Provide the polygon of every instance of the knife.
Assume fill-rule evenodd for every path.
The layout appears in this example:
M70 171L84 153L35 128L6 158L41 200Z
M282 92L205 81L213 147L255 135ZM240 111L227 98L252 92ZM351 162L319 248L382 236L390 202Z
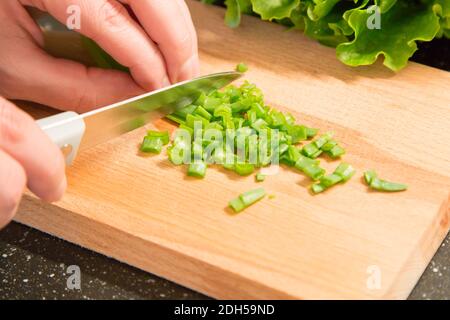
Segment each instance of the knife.
M61 150L65 157L67 165L71 164L78 153L138 128L163 117L192 103L203 93L207 94L222 88L241 77L243 73L235 72L225 72L205 76L175 84L169 87L151 92L80 115L74 112L66 112L36 121L41 128Z

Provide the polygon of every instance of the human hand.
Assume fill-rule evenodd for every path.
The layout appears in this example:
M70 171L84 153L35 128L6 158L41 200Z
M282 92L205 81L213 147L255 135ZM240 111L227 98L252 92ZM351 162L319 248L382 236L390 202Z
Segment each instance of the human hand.
M50 140L30 116L9 102L0 97L0 229L10 222L16 212L25 187L26 186L39 197L46 201L51 202L59 200L66 189L65 164L61 151Z
M80 113L158 88L197 76L199 71L196 33L187 7L183 0L9 0L0 2L0 94L9 99L17 99L28 100L66 110L72 110ZM80 9L80 33L94 40L117 61L130 69L130 75L119 71L88 68L76 62L55 58L43 52L44 40L41 31L29 15L24 6L32 6L49 13L65 25L68 17L67 8L76 4ZM135 21L130 15L125 5L129 6L139 22Z

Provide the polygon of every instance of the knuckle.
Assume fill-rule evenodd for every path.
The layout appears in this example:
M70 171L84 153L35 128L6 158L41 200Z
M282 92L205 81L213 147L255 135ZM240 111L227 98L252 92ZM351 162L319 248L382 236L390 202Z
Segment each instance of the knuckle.
M105 0L99 7L98 11L99 22L98 27L101 32L122 32L128 28L128 14L126 8L120 3L115 1ZM103 28L107 28L107 30L103 30Z
M74 93L74 98L70 100L71 106L70 104L70 109L78 113L83 113L93 109L95 107L97 107L98 101L98 93L96 90L92 90L93 85L89 79L81 86L75 88ZM95 76L95 72L102 72L94 68L86 68L85 72L86 74L85 78L90 79Z
M17 143L23 139L24 135L24 125L22 119L20 119L20 114L14 105L4 100L0 100L0 145L8 145Z
M194 40L190 33L186 30L179 36L177 43L177 48L178 46L179 50L188 54L192 54L194 51L194 46L195 48L194 41Z

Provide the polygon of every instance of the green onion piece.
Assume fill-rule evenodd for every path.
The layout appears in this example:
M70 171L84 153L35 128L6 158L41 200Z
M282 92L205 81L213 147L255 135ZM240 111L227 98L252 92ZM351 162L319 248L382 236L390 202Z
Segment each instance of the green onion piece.
M265 120L261 119L257 119L256 121L251 124L252 128L259 132L262 130L267 128L267 122Z
M270 199L271 199L271 200L276 198L276 195L275 194L271 194L267 197Z
M373 170L369 170L369 171L364 172L364 177L367 184L370 185L373 179L377 177L377 173Z
M293 144L297 144L299 142L307 140L307 131L305 126L297 125L293 125L288 128L288 133L292 138L292 142Z
M316 194L323 192L326 190L326 186L325 188L321 183L316 183L311 186L311 188L312 192Z
M317 166L320 164L319 160L315 160L301 155L300 156L296 162L295 165L295 167L299 170L303 171L304 168L310 166Z
M258 173L256 176L256 180L257 182L261 182L265 181L266 177L267 176L261 173Z
M384 192L396 192L403 191L407 190L408 186L405 184L386 181L378 178L376 172L372 170L365 172L364 175L366 181L369 185L371 189Z
M344 149L338 145L336 145L329 151L327 153L331 158L335 159L340 157L345 154L345 149Z
M174 114L170 114L172 115L167 115L166 118L176 123L181 124L185 124L185 120L178 116Z
M328 133L324 135L323 135L313 142L318 149L321 149L326 143L332 139L333 135L333 133Z
M234 169L236 173L242 176L247 176L253 173L255 169L255 167L253 164L243 163L236 163Z
M241 212L242 211L260 200L263 199L266 194L265 190L261 188L246 192L242 194L238 197L234 199L229 202L229 206L237 213Z
M244 210L246 207L245 205L239 197L234 199L229 202L229 206L237 213L238 213Z
M305 145L302 150L302 153L306 156L312 158L313 158L313 155L317 154L320 150L314 143L310 143L310 144Z
M208 165L204 162L202 161L198 161L190 164L188 170L188 176L200 178L204 178L206 174L207 166Z
M312 157L310 158L315 159L320 156L323 152L322 150L319 150L310 156Z
M323 177L320 179L320 183L323 187L328 188L329 188L337 184L342 181L342 177L339 175L333 173L333 174L328 175Z
M259 188L254 190L248 191L240 195L239 197L242 201L244 205L248 207L249 206L262 199L266 194L265 190L263 188Z
M316 136L319 130L318 129L310 128L307 127L306 130L307 138L310 139Z
M322 146L321 150L325 151L329 151L334 147L337 145L337 141L333 140L331 140L329 141Z
M350 180L355 173L356 171L350 164L342 162L336 169L335 168L334 174L339 176L342 178L342 182L346 182L346 181Z
M188 114L193 114L197 108L198 104L191 104L193 105L189 105L181 109L176 111L173 115L180 118L181 119L185 120Z
M218 107L223 104L222 100L221 99L208 96L204 98L203 106L208 112L212 113Z
M322 168L316 165L311 165L309 166L305 166L302 170L307 176L316 181L317 180L324 176L325 172L326 171Z
M195 114L200 116L208 120L208 121L211 120L212 116L208 111L201 106L198 106L198 107L195 112Z
M147 132L147 137L154 138L161 138L163 145L167 145L170 141L170 136L168 131L161 132L159 131L153 131L151 130Z
M236 71L242 73L244 73L248 71L248 66L244 63L239 63L236 67Z
M296 161L299 161L300 157L305 158L305 157L301 155L300 150L294 146L289 146L288 149L288 154L289 160L293 162L294 164L298 162Z
M142 144L140 150L145 153L153 153L157 154L161 153L162 148L163 146L163 142L161 138L159 137L150 137L146 136L144 139Z

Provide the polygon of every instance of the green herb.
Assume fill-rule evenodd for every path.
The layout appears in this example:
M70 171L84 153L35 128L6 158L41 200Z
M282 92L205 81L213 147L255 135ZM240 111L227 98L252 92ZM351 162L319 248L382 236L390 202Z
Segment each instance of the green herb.
M205 177L207 168L207 164L206 163L202 161L197 161L199 162L194 162L189 165L188 172L188 176L200 178L204 178Z
M163 145L165 145L169 144L170 140L170 136L168 131L161 132L157 131L151 131L151 130L147 132L147 137L152 138L160 138L162 141Z
M377 173L373 170L369 170L364 173L364 177L366 182L369 186L371 189L384 192L396 192L403 191L407 190L408 186L405 184L391 182L380 179L377 177Z
M253 164L245 163L236 163L234 168L237 174L241 175L242 176L247 176L253 173L255 169L255 167Z
M153 153L157 154L161 153L161 152L163 145L163 140L159 137L152 137L146 136L144 139L142 144L140 150L145 153Z
M311 187L312 193L320 193L338 184L345 183L355 174L354 168L346 163L341 163L332 174L326 175L326 171L320 165L319 156L326 154L334 159L342 156L346 152L333 137L333 133L327 133L319 136L314 140L308 143L303 142L317 136L318 130L298 123L290 113L283 113L265 104L262 92L253 84L246 81L239 87L230 85L222 90L201 95L194 103L169 115L168 119L176 122L183 131L176 131L171 144L167 149L169 160L175 165L188 164L187 175L199 178L205 177L208 166L216 164L241 176L247 176L254 173L256 169L270 165L274 159L278 158L283 163L298 170L316 182ZM163 145L169 144L169 132L148 131L141 147L142 152L160 153ZM405 185L395 184L378 179L373 171L369 171L365 173L366 182L374 189L386 191L396 191L403 190ZM239 212L265 194L261 188L231 201L229 205ZM256 182L264 181L266 176L260 172L255 175Z
M257 182L264 182L266 178L266 175L262 174L263 173L258 173L255 178Z
M248 207L264 198L266 194L265 190L263 188L260 188L246 192L242 194L237 198L230 201L229 205L236 213L240 212Z
M354 168L350 165L346 163L342 163L335 169L334 173L324 176L320 178L319 182L312 185L311 188L312 192L316 194L323 192L328 189L340 183L344 183L351 179L356 172Z
M236 67L236 71L240 72L241 73L246 73L248 70L248 66L244 63L239 63Z

